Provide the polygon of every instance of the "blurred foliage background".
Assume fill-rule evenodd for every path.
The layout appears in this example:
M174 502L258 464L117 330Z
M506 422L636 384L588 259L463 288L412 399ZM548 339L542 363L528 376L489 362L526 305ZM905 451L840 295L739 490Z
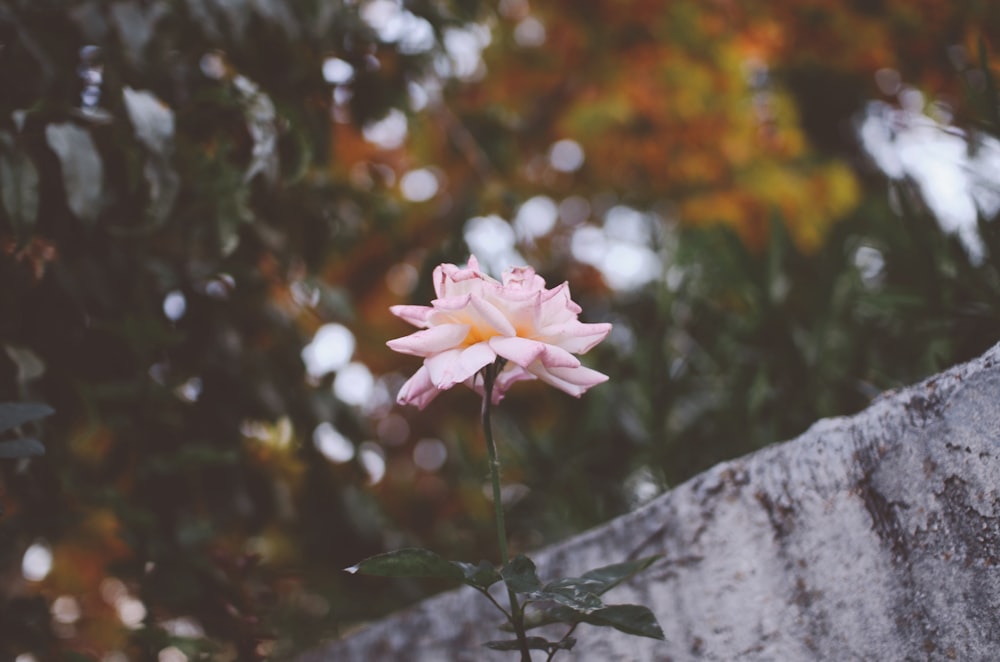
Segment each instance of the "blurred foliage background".
M47 402L57 413L22 430L45 444L45 457L0 461L0 658L30 660L280 660L445 586L347 576L341 569L371 554L405 545L423 545L451 558L475 561L495 556L476 396L454 388L422 412L393 405L395 391L418 363L388 351L383 342L409 332L387 306L430 300L432 266L476 255L496 276L508 265L531 264L553 285L568 279L588 321L613 321L613 335L584 359L612 379L578 401L537 384L518 385L496 414L515 551L535 549L621 514L715 463L799 434L816 418L854 413L878 394L979 354L1000 337L1000 230L1000 114L996 86L1000 4L979 0L613 1L435 0L0 0L0 402Z

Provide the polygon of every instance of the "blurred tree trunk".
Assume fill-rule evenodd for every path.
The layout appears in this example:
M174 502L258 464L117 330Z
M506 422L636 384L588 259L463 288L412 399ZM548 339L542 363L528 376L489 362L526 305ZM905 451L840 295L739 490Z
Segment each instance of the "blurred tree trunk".
M814 660L993 659L1000 646L1000 494L1000 344L981 357L902 391L885 394L865 411L852 417L821 420L797 439L712 468L637 511L534 555L542 578L571 575L627 558L662 553L664 557L639 578L608 593L607 603L640 603L652 607L666 634L665 643L583 625L574 634L579 641L567 660ZM479 644L495 636L498 619L486 601L468 589L441 595L302 656L300 662L335 660L500 660L512 658L485 650Z

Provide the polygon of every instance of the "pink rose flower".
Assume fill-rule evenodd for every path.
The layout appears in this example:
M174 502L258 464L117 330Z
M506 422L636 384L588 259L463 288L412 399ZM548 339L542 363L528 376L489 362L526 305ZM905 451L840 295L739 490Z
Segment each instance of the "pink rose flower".
M606 337L612 328L608 323L587 324L577 321L581 308L571 300L568 282L547 290L544 281L531 267L513 268L505 272L501 283L481 272L476 258L471 256L466 269L447 263L436 267L433 275L436 295L430 306L400 305L390 307L392 313L422 330L386 343L394 351L424 357L424 364L401 388L397 399L400 404L413 404L422 409L440 392L462 382L482 393L482 380L474 379L478 372L501 357L507 362L494 384L493 400L498 403L509 387L518 381L538 378L577 398L591 387L608 380L606 375L583 366L575 354L585 353Z

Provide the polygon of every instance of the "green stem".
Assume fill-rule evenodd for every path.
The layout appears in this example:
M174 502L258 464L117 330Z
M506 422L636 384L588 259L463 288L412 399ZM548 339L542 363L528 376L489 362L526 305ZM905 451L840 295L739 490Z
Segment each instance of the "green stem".
M579 623L574 623L563 636L559 643L565 642L573 633L577 627ZM560 649L555 647L549 651L549 653L546 662L551 662L556 654Z
M502 566L506 567L509 562L506 540L506 534L500 484L500 466L495 442L493 438L490 415L491 415L492 397L495 380L505 361L497 358L497 361L483 369L484 385L484 393L482 409L482 423L488 452L492 483L492 490L498 541ZM511 622L516 634L521 653L521 662L532 662L525 634L522 609L513 590L508 585L507 590L511 606Z

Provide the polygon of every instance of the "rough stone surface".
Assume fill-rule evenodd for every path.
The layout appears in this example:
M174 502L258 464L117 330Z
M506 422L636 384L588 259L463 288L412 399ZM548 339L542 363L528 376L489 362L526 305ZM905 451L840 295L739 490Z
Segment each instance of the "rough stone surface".
M665 557L636 579L609 592L606 602L645 604L654 610L667 638L662 642L583 625L575 633L579 642L571 654L559 653L556 660L738 660L749 661L802 660L1000 660L1000 344L981 357L902 391L888 393L856 416L821 420L797 439L719 465L668 492L638 511L533 555L543 579L574 575L601 565L657 553ZM470 589L442 594L306 654L300 662L408 660L514 660L515 654L490 653L480 643L496 637L497 616L488 602Z

